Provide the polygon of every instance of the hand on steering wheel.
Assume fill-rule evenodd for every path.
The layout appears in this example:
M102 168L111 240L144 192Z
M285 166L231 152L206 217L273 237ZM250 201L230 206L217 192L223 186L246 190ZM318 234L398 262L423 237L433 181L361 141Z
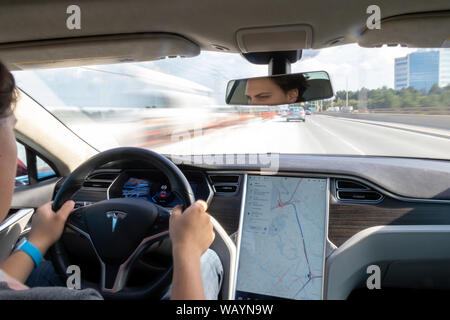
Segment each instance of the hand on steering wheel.
M193 256L199 258L210 246L214 240L215 236L209 213L206 213L207 205L203 200L198 200L183 212L181 206L174 207L170 220L169 230L172 242L173 251L187 251Z
M60 209L57 213L52 210L52 202L48 202L37 209L32 218L32 225L28 240L40 250L43 255L55 242L59 240L63 232L65 224L71 212L73 211L75 203L72 201L67 201Z
M151 244L168 236L170 212L165 208L145 200L133 198L115 198L101 201L75 210L69 216L67 226L88 239L101 265L101 276L100 283L95 286L90 285L101 292L105 297L122 298L140 298L151 295L162 282L170 281L172 266L158 280L136 289L126 287L127 280L132 266L142 252ZM173 163L163 156L151 151L138 148L125 147L106 151L98 154L84 163L68 176L56 195L53 204L53 210L56 211L80 189L84 181L92 171L112 161L129 160L134 160L146 163L150 167L155 168L167 176L173 192L182 202L185 208L189 207L194 201L194 196L189 183L181 171ZM62 244L59 240L53 247L57 270L64 273L68 266L69 260Z

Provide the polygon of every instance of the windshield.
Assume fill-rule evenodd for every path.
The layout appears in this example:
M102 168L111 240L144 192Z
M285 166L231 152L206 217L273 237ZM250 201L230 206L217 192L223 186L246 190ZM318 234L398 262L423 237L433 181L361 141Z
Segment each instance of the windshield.
M245 154L309 154L390 156L443 159L450 159L450 49L415 49L399 47L361 48L355 44L320 50L304 50L302 60L292 65L292 72L325 71L329 73L335 94L334 98L295 105L309 111L303 122L289 117L288 106L226 106L225 101L227 82L232 79L267 75L267 66L251 64L238 54L207 52L193 58L176 58L147 62L36 70L27 70L14 72L19 87L86 141L99 150L120 146L135 146L150 149L168 155Z

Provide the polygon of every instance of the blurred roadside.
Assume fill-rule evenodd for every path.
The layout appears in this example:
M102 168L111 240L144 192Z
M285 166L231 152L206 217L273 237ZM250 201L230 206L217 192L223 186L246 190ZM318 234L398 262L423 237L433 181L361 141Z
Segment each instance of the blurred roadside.
M239 111L235 109L223 110L214 107L208 108L97 108L91 107L87 108L71 107L64 106L60 108L49 108L54 115L92 145L101 150L119 146L133 146L145 148L150 148L172 143L173 136L180 136L191 138L199 132L203 135L229 127L245 125L250 123L274 118L277 113L263 108L256 110Z

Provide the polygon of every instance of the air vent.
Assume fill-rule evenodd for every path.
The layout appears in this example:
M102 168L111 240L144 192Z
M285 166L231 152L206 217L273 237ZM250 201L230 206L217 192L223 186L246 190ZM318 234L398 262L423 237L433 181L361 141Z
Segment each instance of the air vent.
M381 200L382 196L378 193L374 191L357 192L355 191L338 191L338 198L341 200L348 200L369 201L377 201Z
M340 189L368 189L368 188L359 183L347 180L337 180L337 188Z
M85 188L107 189L109 188L109 187L119 174L119 172L94 172L87 178L83 184L84 189Z
M210 178L213 183L238 183L239 181L239 176L235 175L211 175Z
M236 192L237 188L237 186L232 185L234 186L222 185L223 186L216 185L215 188L216 192Z
M88 177L88 180L94 179L97 180L106 180L113 181L118 175L118 173L95 173Z
M209 175L209 177L213 185L214 190L216 194L233 195L237 193L239 189L240 176L238 175L232 175L220 174L222 175L216 174L218 175Z
M112 181L104 181L88 180L90 181L86 181L83 183L83 187L90 188L98 188L107 189L111 185Z
M380 202L383 198L382 194L366 186L361 183L352 181L351 180L337 179L335 183L336 196L339 201L347 202L362 203L376 203Z

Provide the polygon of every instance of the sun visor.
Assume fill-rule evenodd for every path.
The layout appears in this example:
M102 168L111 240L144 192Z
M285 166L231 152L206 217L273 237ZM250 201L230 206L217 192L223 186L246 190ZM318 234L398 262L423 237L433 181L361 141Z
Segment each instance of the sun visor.
M400 45L417 48L435 48L446 47L446 44L450 38L450 11L440 12L402 15L381 20L381 29L364 30L358 42L361 47L374 47L381 46L385 44L390 45Z
M17 70L79 66L157 60L162 58L179 56L184 57L192 57L200 54L200 46L178 35L158 33L149 34L142 34L101 36L28 42L0 45L0 59L7 65L10 70Z
M291 25L287 26L260 27L241 29L236 32L236 39L238 46L242 53L257 52L280 51L307 49L311 48L312 38L312 27L309 25Z

